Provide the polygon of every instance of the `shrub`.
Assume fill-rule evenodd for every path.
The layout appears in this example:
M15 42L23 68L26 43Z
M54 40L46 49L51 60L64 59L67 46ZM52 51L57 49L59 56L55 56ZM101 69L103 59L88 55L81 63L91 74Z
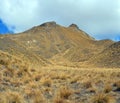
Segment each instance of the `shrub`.
M0 64L3 65L7 66L9 63L9 62L8 58L2 58L4 59L0 59Z
M42 85L45 86L50 87L52 83L52 80L48 78L42 78L41 81Z
M76 83L78 81L79 77L75 77L71 79L70 81L71 85L72 83Z
M120 81L118 81L114 83L114 87L115 86L118 88L120 88Z
M62 86L64 87L61 87L58 93L58 94L61 98L68 99L68 98L73 92L71 89L66 86Z
M64 99L60 98L61 97L57 97L54 99L54 103L65 103Z
M34 79L36 80L34 81L39 81L41 77L41 75L37 74L39 75L35 75Z
M6 103L6 99L4 95L3 97L3 93L0 93L0 103Z
M33 101L33 103L46 103L45 99L40 90L36 89L35 90L31 89L33 90L29 89L25 91L26 97L28 99L31 101Z
M108 92L112 91L112 86L110 85L106 85L104 88L104 92L106 93L110 93Z
M7 103L24 103L24 99L23 99L22 95L18 94L20 93L14 92L7 92L6 95L7 95L6 98Z
M87 89L92 87L92 82L91 81L87 81L83 83L83 87Z
M103 93L101 93L96 95L95 95L92 100L92 103L115 103L115 99L110 95L107 95Z
M115 85L117 87L115 91L120 91L120 81L118 81L114 83L114 87Z

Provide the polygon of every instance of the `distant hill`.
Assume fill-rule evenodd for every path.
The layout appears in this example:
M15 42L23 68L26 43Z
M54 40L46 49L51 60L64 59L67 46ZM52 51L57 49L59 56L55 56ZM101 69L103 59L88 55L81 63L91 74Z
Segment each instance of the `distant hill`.
M92 63L95 66L109 66L104 64L109 64L109 61L108 63L104 63L108 61L107 60L111 61L110 60L114 63L115 63L116 59L116 52L120 48L116 48L117 50L115 50L115 55L112 56L112 58L106 56L107 52L110 56L111 54L109 53L111 49L113 51L111 46L116 44L114 42L110 40L102 40L98 41L83 31L79 29L79 27L75 24L71 24L70 26L66 27L60 25L55 22L49 22L36 26L24 32L13 35L1 35L0 38L0 50L4 51L2 52L7 52L11 55L15 56L19 58L19 57L29 62L30 64L35 65L45 66L50 65L65 65L70 66L76 64L80 66L82 65L80 64L86 64L87 61L87 65ZM114 67L119 67L119 64L114 64L115 65L110 65Z

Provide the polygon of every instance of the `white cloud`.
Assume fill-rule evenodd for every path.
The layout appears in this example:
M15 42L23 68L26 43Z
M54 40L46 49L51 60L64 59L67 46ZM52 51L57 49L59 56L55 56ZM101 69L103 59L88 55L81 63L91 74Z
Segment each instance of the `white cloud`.
M39 7L38 2L38 0L25 0L27 1L23 0L0 0L1 4L0 5L0 17L9 27L10 28L12 27L10 26L15 26L16 28L15 32L18 32L29 28L30 27L35 25L36 23L37 25L38 19L39 19L37 13L38 15L38 11L37 11Z
M93 36L97 37L98 38L113 38L120 34L120 0L74 0L0 0L0 18L6 23L10 30L11 29L15 26L15 28L14 32L20 32L30 28L33 26L38 25L44 22L49 21L55 21L59 24L65 25L66 26L72 23L75 23L82 29Z

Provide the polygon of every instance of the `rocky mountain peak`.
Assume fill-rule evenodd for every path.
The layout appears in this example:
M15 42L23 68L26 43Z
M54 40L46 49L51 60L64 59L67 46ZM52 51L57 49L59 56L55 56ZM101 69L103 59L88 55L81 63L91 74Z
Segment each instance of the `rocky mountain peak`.
M55 21L50 21L52 22L47 22L40 25L40 26L47 27L55 27L57 25Z
M74 28L79 29L79 28L76 24L72 24L68 27L70 27Z

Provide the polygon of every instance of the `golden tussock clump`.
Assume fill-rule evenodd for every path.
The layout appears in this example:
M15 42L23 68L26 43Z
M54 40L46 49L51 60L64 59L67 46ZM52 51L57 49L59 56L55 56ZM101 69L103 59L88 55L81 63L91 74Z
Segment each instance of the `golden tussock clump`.
M59 97L55 97L53 101L55 103L66 103L64 99Z
M112 91L112 86L109 84L107 84L104 88L104 92L106 93L110 93L108 92Z
M120 81L116 81L114 84L114 86L116 86L119 90L120 88Z
M74 94L73 93L73 90L71 89L67 86L61 86L59 90L57 95L61 98L66 99L68 99L70 95Z
M92 103L116 103L115 98L113 96L102 93L98 93L100 94L96 94L92 99Z
M52 80L48 77L43 77L45 78L41 78L40 82L41 82L43 86L45 86L50 87L52 84Z
M0 103L25 103L24 99L22 95L23 94L21 94L17 92L9 91L10 92L5 92L0 94Z

